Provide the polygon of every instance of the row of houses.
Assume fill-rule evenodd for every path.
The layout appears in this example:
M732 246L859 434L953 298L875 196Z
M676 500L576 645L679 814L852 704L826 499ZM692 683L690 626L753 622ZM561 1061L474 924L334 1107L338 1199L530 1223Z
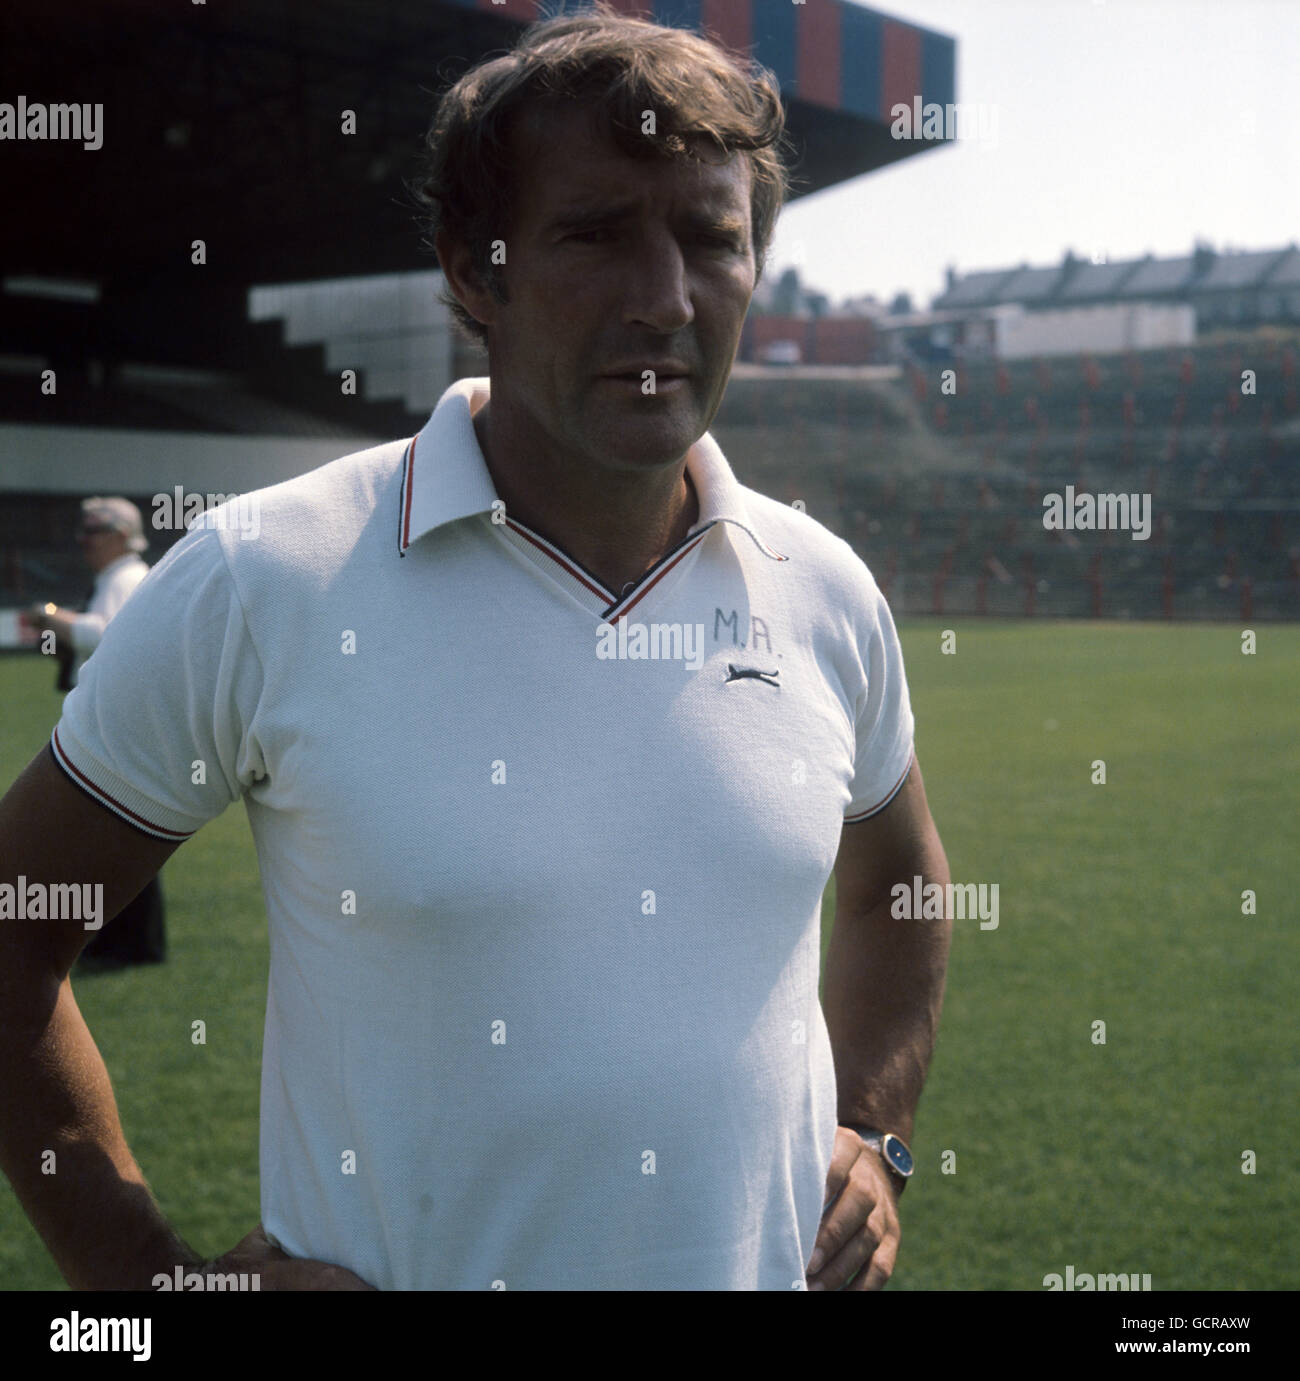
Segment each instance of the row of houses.
M1164 259L1152 255L1120 261L1093 261L1067 253L1059 264L1039 268L1025 264L963 275L948 269L946 286L927 312L893 313L867 298L838 311L818 315L806 309L789 315L751 314L742 337L741 360L776 363L867 364L908 359L1022 358L1086 352L1107 353L1191 344L1209 329L1300 324L1300 249L1294 244L1279 249L1229 253L1198 245L1191 254Z
M1148 255L1138 259L1093 262L1067 253L1060 264L1047 267L1022 266L972 273L960 278L950 268L945 291L931 304L936 312L958 312L1012 306L1061 310L1081 306L1126 305L1138 302L1191 305L1200 328L1288 321L1300 324L1300 249L1295 244L1281 249L1221 254L1207 246L1199 246L1189 255L1163 259Z

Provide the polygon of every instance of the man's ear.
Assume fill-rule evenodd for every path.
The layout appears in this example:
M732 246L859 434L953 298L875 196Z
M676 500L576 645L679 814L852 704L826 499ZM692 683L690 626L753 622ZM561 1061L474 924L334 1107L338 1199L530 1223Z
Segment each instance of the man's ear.
M494 323L497 302L484 285L473 263L472 255L468 247L442 229L435 237L435 247L440 267L454 296L471 316L482 325L489 326Z

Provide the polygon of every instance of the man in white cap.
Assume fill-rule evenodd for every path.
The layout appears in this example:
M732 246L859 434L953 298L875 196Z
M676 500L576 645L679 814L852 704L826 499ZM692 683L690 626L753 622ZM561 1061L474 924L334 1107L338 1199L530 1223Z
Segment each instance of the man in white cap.
M82 517L77 536L86 563L96 574L94 589L86 611L79 614L50 603L37 603L28 611L28 620L39 630L53 630L57 645L70 654L70 667L66 684L61 683L59 689L70 689L76 684L80 669L98 644L107 625L146 576L150 567L139 556L147 547L140 510L123 497L93 497L81 501Z
M85 562L95 573L94 588L84 614L49 603L37 603L28 612L28 619L39 631L52 630L62 667L57 689L68 690L75 686L82 667L98 645L106 628L151 569L139 555L147 548L140 509L124 497L93 497L83 500L77 538ZM79 961L83 970L120 968L130 964L162 962L165 957L165 928L162 889L157 876L85 946Z

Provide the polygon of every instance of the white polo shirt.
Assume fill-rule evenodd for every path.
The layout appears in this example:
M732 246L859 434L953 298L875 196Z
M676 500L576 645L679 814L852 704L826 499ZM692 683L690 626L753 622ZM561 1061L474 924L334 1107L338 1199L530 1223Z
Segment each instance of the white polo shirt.
M741 486L707 433L687 457L701 512L687 539L621 598L522 524L492 520L495 491L471 422L489 381L465 379L448 389L418 439L376 447L260 493L260 538L248 541L215 510L162 560L110 627L53 736L56 758L88 792L151 835L183 839L242 795L257 844L271 946L261 1100L261 1208L266 1230L292 1254L343 1264L380 1288L791 1288L802 1281L818 1228L837 1117L834 1065L818 997L819 907L846 821L867 818L891 800L911 764L913 723L895 628L870 573L849 547L807 516Z
M72 663L71 682L75 685L82 668L101 640L104 630L147 575L150 568L138 554L126 553L110 563L96 574L92 597L85 612L72 617L71 640L76 655Z

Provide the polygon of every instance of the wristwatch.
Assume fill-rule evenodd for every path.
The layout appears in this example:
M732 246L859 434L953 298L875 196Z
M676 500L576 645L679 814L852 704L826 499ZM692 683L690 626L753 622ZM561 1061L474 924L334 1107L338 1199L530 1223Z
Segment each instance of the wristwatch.
M914 1161L911 1151L903 1139L895 1134L845 1123L858 1134L864 1143L879 1154L891 1176L897 1190L901 1194L914 1171Z

